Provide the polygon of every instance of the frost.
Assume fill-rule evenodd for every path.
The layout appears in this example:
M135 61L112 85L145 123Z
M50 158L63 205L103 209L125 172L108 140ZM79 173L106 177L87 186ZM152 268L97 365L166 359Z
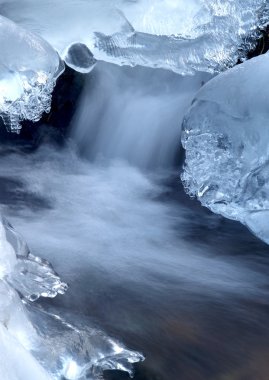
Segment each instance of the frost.
M53 49L50 45L41 38L26 30L4 17L0 16L0 43L1 47L0 68L0 114L8 130L15 132L19 132L21 121L25 119L35 121L39 120L43 112L48 112L50 108L51 96L55 81L62 71L63 67L57 53Z
M211 72L216 72L224 69L234 64L239 58L243 58L248 50L255 45L254 38L257 34L258 27L268 23L268 6L266 0L180 0L176 1L166 0L137 0L133 1L117 0L93 0L89 1L79 0L52 1L48 0L0 0L1 13L18 23L39 34L45 39L58 51L62 58L78 55L78 60L93 54L96 59L103 60L122 65L139 65L169 69L181 74L191 74L197 70ZM85 71L83 66L71 64L79 71ZM85 47L89 49L86 54ZM67 58L66 63L71 61Z
M202 204L213 211L231 219L235 219L245 224L260 238L269 243L269 200L268 196L269 190L269 130L267 126L269 121L269 91L266 80L269 75L269 55L267 54L253 59L231 69L211 80L198 92L191 108L185 119L182 141L186 152L185 168L182 177L188 192L199 199Z

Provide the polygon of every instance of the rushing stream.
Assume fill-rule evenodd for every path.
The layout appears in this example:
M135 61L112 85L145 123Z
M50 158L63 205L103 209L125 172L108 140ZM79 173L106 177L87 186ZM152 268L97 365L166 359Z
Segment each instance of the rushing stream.
M0 346L0 380L126 380L130 376L137 380L268 380L269 340L269 247L269 193L268 102L269 50L269 4L264 0L0 0Z
M77 326L87 326L94 331L103 331L125 343L129 348L144 353L146 361L136 366L135 380L216 380L267 379L268 345L269 331L268 326L269 306L268 293L269 281L267 273L269 264L267 245L258 240L243 226L211 213L189 198L184 192L174 163L181 161L177 154L180 136L179 124L194 92L209 78L203 74L192 77L182 78L171 73L146 69L124 69L100 63L89 76L73 120L69 138L65 147L44 143L35 151L26 153L24 148L2 146L0 162L1 190L0 199L4 213L28 243L33 253L50 261L56 270L69 285L68 293L53 300L41 300L36 304L48 313L59 315ZM94 350L102 352L104 338L91 332ZM105 378L117 380L128 378L122 372L105 372Z
M89 319L89 325L97 326L126 343L130 347L143 352L147 359L141 373L141 379L208 379L220 379L225 375L239 371L238 379L250 370L258 377L266 360L269 333L268 326L268 248L241 226L210 214L186 198L175 176L167 178L157 174L145 174L128 164L113 161L107 165L90 164L77 158L68 151L55 152L52 148L45 147L33 156L22 157L12 154L1 159L2 186L5 190L5 213L27 240L34 253L50 260L63 279L67 279L70 286L67 294L47 303L46 309L68 317L68 321ZM19 158L24 179L21 183L18 177L11 182Z

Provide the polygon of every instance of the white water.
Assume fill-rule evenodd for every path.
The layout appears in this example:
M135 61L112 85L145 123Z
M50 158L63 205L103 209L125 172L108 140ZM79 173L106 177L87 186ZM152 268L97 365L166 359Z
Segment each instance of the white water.
M50 261L63 280L69 283L70 287L66 295L56 301L57 313L64 315L68 312L76 322L88 317L96 318L100 327L110 334L117 329L116 337L127 343L130 348L143 352L146 356L146 365L152 361L154 368L159 359L151 358L149 343L152 339L160 352L160 366L167 366L167 355L177 343L158 325L166 325L168 318L180 319L181 312L189 305L191 311L199 307L199 302L206 306L209 299L222 304L225 311L235 299L249 300L266 299L267 275L259 272L257 262L233 256L229 239L236 241L234 232L229 232L223 245L218 232L222 222L219 217L192 209L184 203L186 198L172 202L172 194L165 184L168 177L173 174L173 163L179 146L180 134L180 122L196 88L201 86L204 77L183 78L159 71L155 72L137 68L129 70L99 65L91 74L77 114L73 122L70 148L62 149L46 146L31 154L15 151L1 155L0 176L3 189L0 193L4 213L28 242L33 253ZM237 239L251 249L251 237L241 232ZM98 340L93 345L93 353L102 353L102 341ZM201 233L208 236L209 242L203 242L198 238ZM84 155L84 159L74 153L74 145ZM133 339L126 340L131 331ZM159 349L163 344L165 355ZM172 115L168 124L167 115ZM161 368L165 378L167 372ZM198 323L194 313L194 323ZM161 143L164 150L158 149ZM67 310L62 311L59 305Z
M21 175L16 177L24 184L10 190L11 200L15 195L15 214L8 205L4 211L29 243L34 253L50 260L63 278L82 292L92 292L89 288L81 289L80 279L85 273L95 271L112 283L123 283L152 286L151 274L157 274L165 278L187 281L186 285L191 292L225 292L240 293L247 290L251 293L256 274L235 260L206 256L203 245L188 243L185 238L188 223L195 224L192 213L180 203L176 206L162 202L159 198L166 190L164 186L156 183L165 180L162 175L147 175L127 164L119 161L113 161L106 165L82 161L69 151L56 152L53 148L45 147L34 155L21 156L13 154L1 159L1 173L3 183L7 177L12 179L19 159ZM204 219L206 225L212 223L210 215ZM29 204L26 200L32 198L33 202Z
M180 135L182 119L195 94L204 82L212 76L202 73L198 73L194 76L184 77L166 71L146 69L141 67L133 68L122 68L109 64L98 64L93 73L89 76L73 123L72 136L83 155L93 160L102 158L108 160L118 158L123 159L136 166L143 168L171 168L180 149Z

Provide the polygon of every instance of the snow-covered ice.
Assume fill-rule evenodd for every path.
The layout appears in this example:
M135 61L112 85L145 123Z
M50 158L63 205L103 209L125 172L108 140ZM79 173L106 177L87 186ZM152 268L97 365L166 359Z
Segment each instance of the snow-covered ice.
M269 55L267 54L253 59L231 69L209 81L197 94L184 122L183 145L186 150L186 159L184 172L182 178L189 193L197 197L203 205L215 212L232 219L238 220L245 224L260 238L269 243L269 200L268 196L269 190L269 131L268 127L269 119L269 90L267 84L267 80L269 76Z

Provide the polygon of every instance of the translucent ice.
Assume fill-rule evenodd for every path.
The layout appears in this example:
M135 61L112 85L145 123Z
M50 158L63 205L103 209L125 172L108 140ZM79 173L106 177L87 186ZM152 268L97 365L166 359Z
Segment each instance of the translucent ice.
M185 168L182 177L188 192L199 199L202 204L215 212L232 219L238 220L247 225L260 238L269 243L269 131L267 127L269 120L269 90L266 82L269 75L269 55L267 54L253 59L231 69L211 80L198 92L191 108L185 119L182 141L186 152Z
M0 378L4 380L34 380L38 379L43 380L49 380L50 377L34 357L30 354L29 350L31 349L33 340L35 335L35 331L27 317L24 307L18 295L6 281L6 277L10 275L14 269L16 264L16 254L13 247L6 237L6 230L3 223L0 223L0 355L1 359L0 372Z
M5 276L10 274L13 270L16 263L16 255L14 250L10 243L6 240L6 234L4 226L1 222L0 225L0 249L1 253L0 266L0 280L2 280Z
M235 63L253 44L253 39L258 27L268 22L267 0L179 0L175 1L167 0L137 0L133 1L117 0L93 0L89 1L77 0L54 1L50 0L0 0L1 13L39 34L49 42L60 54L64 58L72 56L72 67L81 72L81 66L73 63L81 61L81 57L89 57L91 53L98 59L120 64L165 68L184 74L192 73L196 70L213 72L218 71ZM85 53L85 47L89 48L89 52ZM68 50L72 46L72 53Z
M63 67L57 53L53 49L49 44L40 37L26 30L4 17L0 16L0 44L1 48L0 67L0 114L6 125L9 130L17 132L20 128L20 122L25 119L36 121L39 119L44 111L48 112L50 107L51 95L56 79L61 72Z
M58 294L64 294L67 289L67 285L62 282L60 278L53 269L50 263L45 260L35 256L31 253L27 245L20 235L16 232L7 220L3 219L7 239L6 241L16 254L16 260L11 271L7 275L6 279L22 296L32 301L38 299L40 296L53 298Z
M88 327L86 322L78 327L67 322L54 313L47 312L27 300L33 301L40 296L53 297L58 293L63 293L66 289L66 285L62 283L49 263L34 256L30 253L27 245L7 221L4 218L0 225L0 355L1 359L0 372L0 380L56 380L64 378L68 380L100 379L104 370L109 369L117 369L126 371L132 374L133 363L143 360L143 356L137 352L128 350L121 344L107 336L99 330ZM25 298L22 303L18 293Z
M25 349L22 344L19 343L4 325L0 324L0 351L1 359L0 374L1 380L52 380L52 379L35 359L30 352Z
M125 10L126 20L125 26L119 31L111 35L106 35L102 33L95 33L95 44L92 48L93 52L104 60L121 64L139 65L169 69L181 74L192 74L196 71L201 71L213 73L218 72L235 64L237 60L243 58L245 54L254 44L253 38L259 25L267 22L266 10L265 5L267 1L237 0L233 1L197 0L188 2L184 1L154 1L134 2L135 16L131 16L131 7Z
M68 48L66 52L63 56L63 58L67 65L75 70L80 72L83 73L89 73L94 67L96 63L96 60L91 52L85 44L79 43L75 43L71 45Z
M51 312L47 312L37 307L31 307L29 317L37 328L39 339L33 351L34 355L42 365L46 368L53 378L71 380L102 379L103 370L113 369L122 370L128 372L131 376L133 373L133 364L144 359L142 355L137 352L126 349L122 344L110 338L101 331L94 328L89 327L89 321L85 320L76 321L76 324L66 322L66 320Z

